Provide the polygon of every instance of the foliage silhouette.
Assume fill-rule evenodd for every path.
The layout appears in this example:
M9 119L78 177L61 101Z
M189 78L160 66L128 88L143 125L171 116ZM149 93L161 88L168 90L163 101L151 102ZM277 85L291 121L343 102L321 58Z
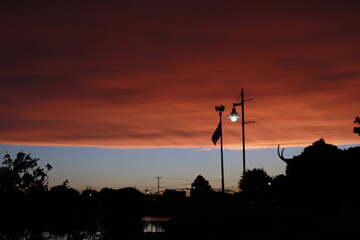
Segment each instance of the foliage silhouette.
M354 127L353 131L354 133L359 135L360 137L360 127ZM354 121L354 124L356 124L360 125L360 117L358 116L357 116Z
M46 195L48 188L48 178L47 173L52 168L50 164L46 164L44 168L38 166L39 158L32 158L30 154L26 154L20 151L13 160L8 152L4 157L4 160L0 169L0 205L3 206L0 221L0 236L10 239L41 239L41 235L46 218L46 210L48 210L46 204Z
M287 189L287 179L285 175L283 174L277 175L279 176L274 177L271 183L271 193L274 199L274 200L281 201L285 200Z
M99 200L101 203L101 220L100 222L104 231L104 239L120 239L128 237L132 235L136 236L142 233L141 216L145 203L145 197L143 193L134 188L130 187L116 190L108 188L103 188L99 193Z
M301 202L305 206L319 209L324 208L343 207L346 201L349 208L356 208L358 204L356 203L360 198L360 148L350 148L347 150L342 150L333 145L325 143L324 139L320 139L304 149L300 155L288 159L279 154L280 158L287 163L286 170L286 175L289 193L293 201Z
M269 190L270 189L270 185L272 180L270 176L269 177L264 169L255 168L252 170L247 170L243 175L239 182L239 188L244 192L265 192Z
M211 191L212 193L212 188L208 181L202 176L200 175L199 174L191 185L190 196L193 197L201 197L208 196Z
M247 170L242 176L242 177L239 182L239 187L242 191L247 202L252 204L254 203L258 204L262 204L269 200L268 199L270 194L270 187L272 179L271 177L267 175L266 171L263 169L257 168L252 169L254 170Z
M21 191L27 193L33 191L46 191L48 187L48 178L47 174L52 168L51 164L46 164L44 168L39 167L38 164L39 158L32 158L30 154L26 154L23 152L19 152L14 160L11 157L8 153L4 156L4 160L0 169L0 191Z
M61 185L53 186L48 193L48 211L50 216L49 223L51 231L58 234L63 234L68 233L74 231L75 225L74 220L76 216L79 216L80 212L79 192L74 189L69 187L67 180Z

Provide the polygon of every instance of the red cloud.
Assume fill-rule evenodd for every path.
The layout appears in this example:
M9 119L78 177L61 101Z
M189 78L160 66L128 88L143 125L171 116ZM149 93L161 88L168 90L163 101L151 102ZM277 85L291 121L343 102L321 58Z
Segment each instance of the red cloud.
M264 2L258 6L231 1L226 3L204 4L185 2L161 5L144 3L138 5L121 3L113 4L86 4L46 3L40 6L8 5L1 11L1 42L0 71L2 92L1 97L0 144L25 144L95 146L133 148L164 147L207 147L212 145L211 136L218 123L218 116L214 109L215 105L224 104L224 147L237 147L241 145L241 125L228 123L225 118L243 87L248 97L255 97L256 101L246 104L246 120L255 120L256 124L246 125L247 146L252 147L275 146L279 143L293 145L306 145L320 138L335 144L355 143L359 140L352 132L352 121L359 113L360 106L358 101L360 53L358 46L359 38L358 14L352 6L345 3L339 5L305 4L282 2L266 6Z

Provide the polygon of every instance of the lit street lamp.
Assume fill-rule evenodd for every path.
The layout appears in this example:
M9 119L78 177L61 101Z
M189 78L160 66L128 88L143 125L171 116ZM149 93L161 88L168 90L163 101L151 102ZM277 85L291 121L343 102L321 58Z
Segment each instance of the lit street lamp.
M235 106L234 108L233 106L232 111L228 117L229 118L231 122L235 122L241 117L237 114L236 110Z
M241 101L238 103L233 103L233 106L232 111L228 117L229 118L231 122L235 122L241 117L237 114L235 106L236 107L241 105L241 112L242 118L241 116L242 124L242 139L243 157L243 173L244 175L246 170L245 161L245 124L248 123L253 123L256 121L245 122L244 111L244 104L246 101L250 101L255 99L250 99L244 100L244 91L245 90L241 89L241 93L238 99L237 100L241 97Z

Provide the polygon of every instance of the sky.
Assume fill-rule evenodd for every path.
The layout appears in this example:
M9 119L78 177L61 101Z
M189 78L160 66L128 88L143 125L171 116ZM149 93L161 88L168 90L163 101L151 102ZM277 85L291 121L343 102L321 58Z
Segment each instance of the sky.
M241 173L241 123L231 123L226 119L243 88L246 99L255 98L245 104L245 121L256 121L246 125L246 143L249 166L264 168L272 174L284 173L285 167L277 157L276 148L278 144L289 148L289 153L299 154L302 148L321 138L327 142L339 146L357 146L360 138L352 132L355 117L360 115L359 91L360 87L360 1L203 1L39 1L33 2L1 1L0 6L0 81L1 86L0 105L0 154L24 150L54 165L52 184L61 184L67 177L73 187L117 187L135 184L161 175L165 185L167 179L185 185L200 174L209 179L219 179L219 143L215 146L210 139L219 122L219 116L214 107L221 104L225 105L223 116L223 137L225 152L225 174L235 185Z

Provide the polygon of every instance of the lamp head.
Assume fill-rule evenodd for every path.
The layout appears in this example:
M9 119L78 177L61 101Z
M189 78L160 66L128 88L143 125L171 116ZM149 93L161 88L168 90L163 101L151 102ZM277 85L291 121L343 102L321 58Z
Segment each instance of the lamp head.
M237 113L235 107L234 108L233 106L232 111L228 117L229 118L231 122L236 122L240 117Z

